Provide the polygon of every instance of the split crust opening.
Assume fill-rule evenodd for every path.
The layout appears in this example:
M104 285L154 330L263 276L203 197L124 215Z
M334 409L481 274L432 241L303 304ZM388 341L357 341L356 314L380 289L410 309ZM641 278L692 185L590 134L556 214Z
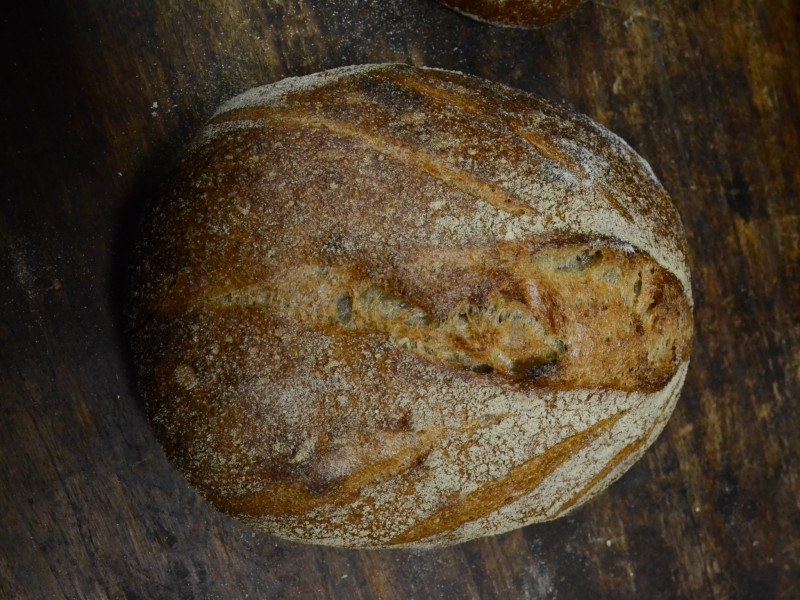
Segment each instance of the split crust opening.
M282 313L304 326L337 329L343 335L384 334L396 347L432 362L458 368L474 375L504 379L518 386L655 390L666 384L687 357L691 335L690 310L677 279L641 252L608 244L573 243L565 246L544 248L513 258L468 255L471 265L443 266L430 256L428 261L439 269L414 264L417 285L407 281L378 282L349 267L301 265L272 284L224 294L210 300L214 305L236 307L249 306ZM437 290L435 282L447 270L461 270L466 289ZM426 284L424 291L417 290L420 280Z

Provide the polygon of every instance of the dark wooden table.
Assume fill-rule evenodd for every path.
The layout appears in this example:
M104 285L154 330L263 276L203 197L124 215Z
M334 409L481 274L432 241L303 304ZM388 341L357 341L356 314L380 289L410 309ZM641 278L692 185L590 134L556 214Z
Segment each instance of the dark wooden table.
M0 14L3 30L0 195L0 457L0 598L799 598L800 588L800 140L800 4L795 0L609 0L589 2L560 23L538 31L503 30L470 21L429 0L56 0L8 4ZM433 552L355 551L293 544L252 532L211 510L168 464L148 428L136 390L119 315L124 296L123 273L134 225L152 190L181 148L221 101L256 84L347 64L396 61L461 70L529 90L587 113L629 141L653 165L684 219L691 251L697 330L693 361L681 402L661 438L621 481L569 518Z

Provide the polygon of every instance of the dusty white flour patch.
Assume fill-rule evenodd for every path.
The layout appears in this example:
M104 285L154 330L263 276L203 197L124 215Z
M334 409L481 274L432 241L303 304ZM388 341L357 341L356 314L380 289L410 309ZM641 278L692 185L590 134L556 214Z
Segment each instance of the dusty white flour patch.
M378 64L367 64L342 67L326 71L298 77L291 77L269 84L251 89L233 98L221 106L215 113L212 118L227 112L259 106L270 106L275 107L283 105L287 96L333 83L353 74L364 73L385 66Z

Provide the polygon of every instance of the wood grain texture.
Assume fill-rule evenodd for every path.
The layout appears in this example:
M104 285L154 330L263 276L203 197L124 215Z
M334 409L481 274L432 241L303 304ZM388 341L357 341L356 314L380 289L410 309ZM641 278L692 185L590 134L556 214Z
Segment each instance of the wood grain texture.
M792 0L590 1L554 26L535 31L499 30L459 16L433 0L218 0L199 6L190 3L44 0L6 8L2 17L5 85L0 122L2 147L0 233L0 394L2 398L0 494L0 596L20 598L213 598L246 597L415 598L791 598L800 595L800 496L797 400L800 396L800 74L800 6ZM346 64L395 61L460 70L529 90L584 112L623 137L652 164L684 219L692 262L697 334L692 364L679 405L661 438L623 479L584 507L562 520L438 551L361 552L296 545L253 533L209 509L166 462L143 416L119 319L124 287L120 276L136 220L176 153L222 101L254 85Z

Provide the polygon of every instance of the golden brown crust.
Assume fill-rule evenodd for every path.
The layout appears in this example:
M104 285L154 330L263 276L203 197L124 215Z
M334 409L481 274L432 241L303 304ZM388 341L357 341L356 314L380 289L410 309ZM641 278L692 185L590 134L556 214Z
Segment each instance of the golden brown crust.
M252 90L221 109L180 164L142 240L132 314L132 340L148 412L165 451L194 486L220 509L277 535L311 542L366 547L452 543L554 517L581 504L616 478L644 451L666 422L686 373L692 329L685 241L677 215L646 164L619 139L587 120L515 90L454 73L386 64L342 69Z
M444 4L470 17L498 25L514 27L533 28L550 24L560 19L581 4L585 0L439 0Z
M604 387L629 391L660 389L687 358L691 332L688 305L676 278L641 253L624 251L606 243L561 243L537 248L524 244L503 243L495 247L460 248L455 252L422 252L401 266L362 264L344 260L335 265L300 264L259 285L209 298L190 298L189 305L211 303L225 307L249 306L284 315L310 328L344 329L362 334L380 333L396 345L423 358L490 377L498 377L521 386L549 387L560 389ZM381 268L385 285L362 274Z

